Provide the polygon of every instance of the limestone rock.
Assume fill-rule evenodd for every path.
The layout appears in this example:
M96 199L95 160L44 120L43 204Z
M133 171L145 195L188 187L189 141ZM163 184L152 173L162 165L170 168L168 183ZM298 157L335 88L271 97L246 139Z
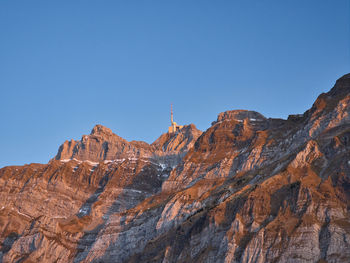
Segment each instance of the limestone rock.
M320 95L311 108L303 114L290 116L287 120L266 118L257 112L240 110L221 113L209 129L203 133L190 124L175 133L165 133L150 145L144 142L128 142L101 125L96 125L90 135L84 135L80 141L67 141L60 146L58 153L48 164L33 164L22 166L11 166L0 169L0 262L350 262L350 78L350 73L339 79L331 91Z

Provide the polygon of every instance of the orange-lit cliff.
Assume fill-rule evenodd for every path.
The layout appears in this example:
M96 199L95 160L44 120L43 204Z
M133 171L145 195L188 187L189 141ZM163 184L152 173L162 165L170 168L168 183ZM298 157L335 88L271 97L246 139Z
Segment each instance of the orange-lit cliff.
M267 118L257 112L237 110L220 113L216 121L203 133L192 124L183 126L178 132L162 134L153 144L136 141L128 142L101 125L96 125L90 135L83 135L80 141L66 141L59 148L57 155L47 164L33 164L22 166L11 166L0 169L0 262L350 262L350 73L339 79L328 93L321 94L311 108L303 114L290 116L287 120Z

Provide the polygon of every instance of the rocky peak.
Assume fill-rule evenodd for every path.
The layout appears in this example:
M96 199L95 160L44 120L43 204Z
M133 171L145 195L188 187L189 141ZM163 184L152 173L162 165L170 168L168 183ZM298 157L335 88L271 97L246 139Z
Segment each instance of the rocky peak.
M350 96L350 74L347 74L337 80L334 86L329 92L320 94L318 97L310 110L306 112L308 115L312 115L314 116L322 111L322 115L326 114L330 111L331 111L340 103L344 103L344 101L343 101L346 97Z
M200 130L198 130L194 124L189 124L191 125L186 125L178 131L175 133L165 133L159 137L156 141L152 143L152 146L156 148L158 151L165 152L185 152L189 150L194 144L197 139L202 133Z
M341 78L330 92L322 94L309 111L302 115L291 115L288 120L266 119L259 113L247 111L228 111L220 114L215 124L202 133L192 125L187 125L175 133L164 133L152 145L138 141L128 142L101 125L96 125L90 135L84 135L80 141L65 141L55 159L76 159L81 161L53 161L45 165L40 164L6 167L0 170L0 262L165 262L350 262L350 161L350 74ZM122 159L95 163L101 160L112 160L118 158ZM150 155L150 159L138 158Z
M83 136L82 140L86 140L94 138L94 140L101 140L112 143L120 142L121 143L128 144L128 141L127 141L121 137L116 134L112 132L112 130L102 125L98 124L94 126L90 134L91 135L87 135Z
M94 126L90 134L93 135L102 135L100 136L106 135L110 136L113 135L113 134L112 130L102 125L98 124Z
M304 127L309 130L309 136L314 138L320 134L323 131L337 127L343 125L347 125L350 120L350 73L337 80L333 88L329 92L320 94L311 108L311 109L304 113L305 119L309 124Z
M230 120L243 121L244 119L257 120L266 120L266 119L263 115L259 113L254 111L244 110L233 110L229 111L226 111L219 114L217 118L217 122L228 120Z
M80 141L70 140L72 141L67 141L61 145L55 158L57 160L76 159L82 161L88 160L89 161L97 162L105 160L111 160L129 157L149 156L149 145L145 143L143 144L131 143L115 134L108 128L101 125L95 125L90 134L91 135L83 135Z
M335 86L327 93L329 96L334 97L340 95L349 94L350 92L350 74L346 74L337 80Z
M145 142L139 141L133 141L129 142L126 140L113 133L111 129L98 124L94 126L94 127L89 135L83 135L80 141L73 140L64 142L59 148L58 152L54 159L59 160L75 159L83 161L86 160L95 162L118 159L139 157L162 156L169 154L181 154L182 155L188 151L193 145L202 132L196 128L194 124L186 125L175 133L172 134L166 133L161 136L151 145Z

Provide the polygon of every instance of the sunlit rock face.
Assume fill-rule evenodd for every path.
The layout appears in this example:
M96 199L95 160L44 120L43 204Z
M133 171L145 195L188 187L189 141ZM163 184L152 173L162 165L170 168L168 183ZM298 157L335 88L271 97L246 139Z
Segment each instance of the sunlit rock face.
M184 126L179 132L162 134L153 144L133 141L128 142L101 125L96 125L90 135L84 135L80 141L67 141L61 145L57 154L48 164L35 164L5 167L0 170L0 262L350 262L350 74L339 79L331 91L320 95L312 107L302 115L291 115L287 120L267 118L257 112L237 110L220 113L209 129L202 133L193 125Z

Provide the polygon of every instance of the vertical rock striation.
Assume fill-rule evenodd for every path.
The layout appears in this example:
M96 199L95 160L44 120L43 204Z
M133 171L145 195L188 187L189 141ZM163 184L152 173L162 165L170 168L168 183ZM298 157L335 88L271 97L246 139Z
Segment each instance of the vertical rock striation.
M152 144L134 141L128 142L101 125L96 125L90 135L84 135L80 141L70 140L61 145L57 154L48 164L33 164L0 168L0 262L282 262L350 262L350 73L339 79L329 92L321 94L309 110L300 115L291 115L287 120L267 118L256 112L239 110L220 113L216 121L203 133L193 125L187 125L176 133L162 135Z

